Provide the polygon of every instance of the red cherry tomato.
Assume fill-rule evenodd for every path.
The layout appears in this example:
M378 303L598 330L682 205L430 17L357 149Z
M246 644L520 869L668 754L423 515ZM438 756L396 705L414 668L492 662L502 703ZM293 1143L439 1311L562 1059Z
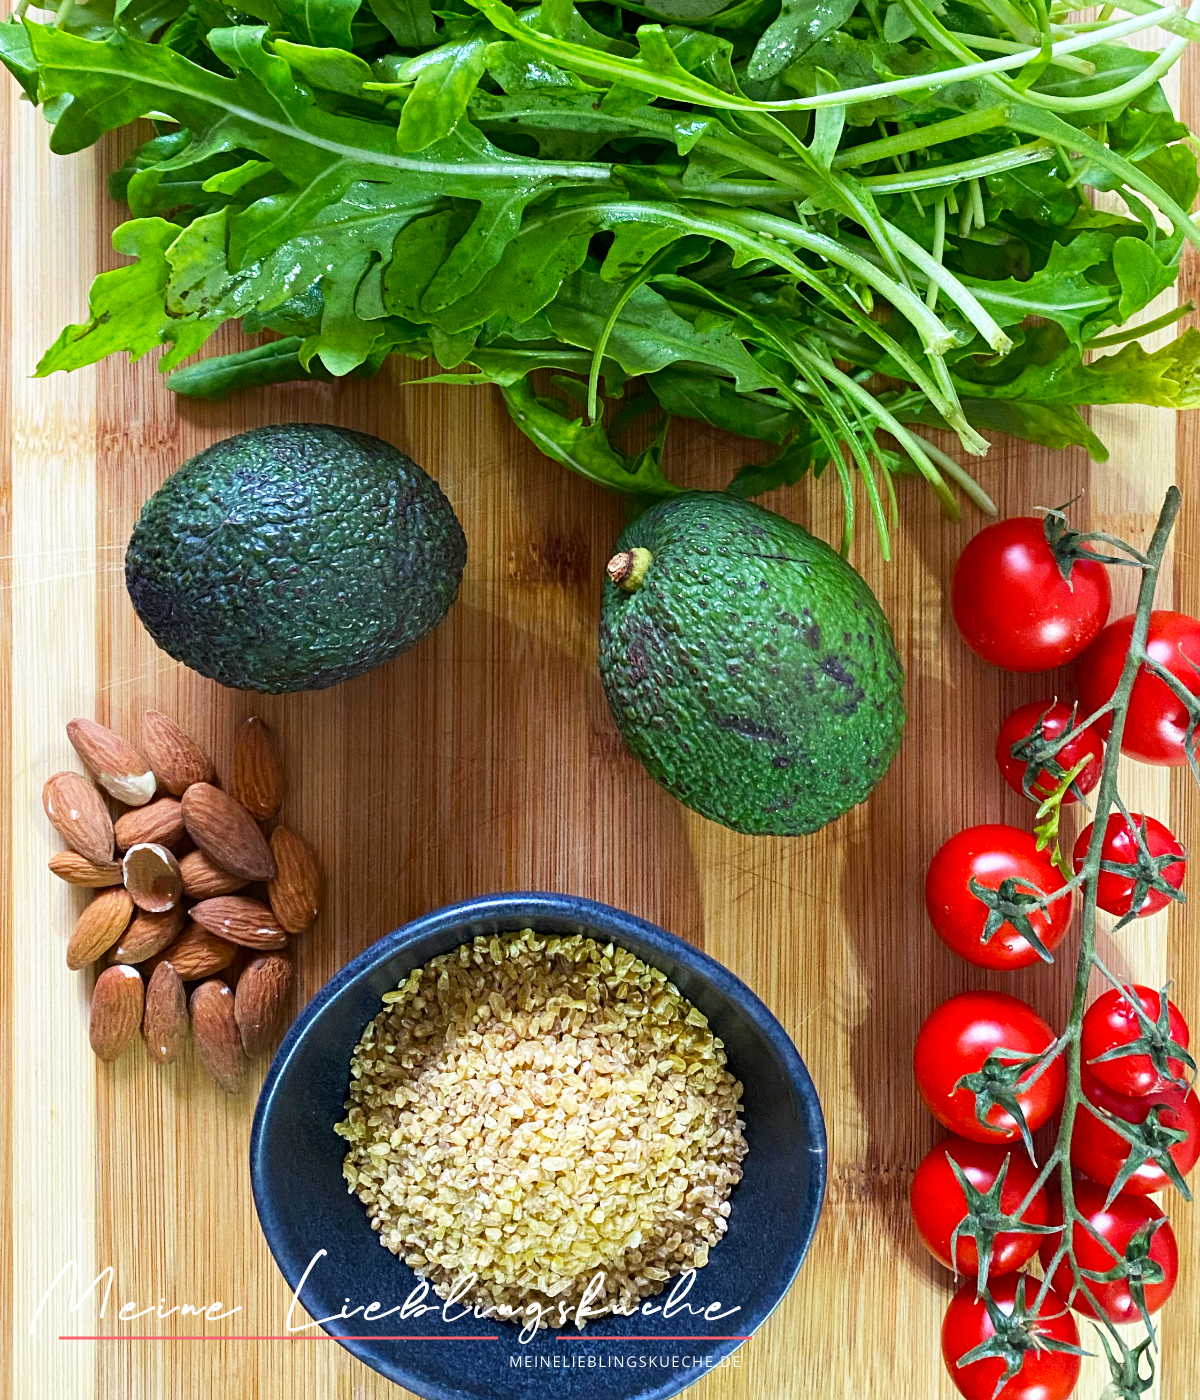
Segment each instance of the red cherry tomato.
M982 936L990 910L970 891L969 883L972 878L982 887L995 890L1008 878L1021 882L1014 887L1014 894L1030 893L1029 884L1045 895L1061 889L1066 882L1047 852L1038 852L1034 835L1017 828L994 823L970 827L950 838L936 853L927 872L925 890L927 911L936 932L951 949L977 967L1010 970L1039 962L1038 950L1009 922L1003 923L985 943ZM1045 910L1030 909L1027 914L1034 932L1048 950L1053 950L1063 939L1073 913L1074 896L1069 894L1051 903Z
M1159 1111L1161 1125L1187 1133L1185 1139L1171 1148L1171 1156L1181 1176L1186 1176L1200 1159L1200 1101L1195 1093L1185 1093L1178 1089L1161 1091L1142 1098L1129 1098L1116 1094L1095 1079L1084 1066L1081 1075L1082 1088L1087 1099L1098 1107L1130 1123L1143 1123L1153 1109ZM1072 1164L1095 1181L1107 1187L1115 1182L1129 1155L1132 1146L1119 1133L1102 1122L1083 1105L1077 1109L1070 1153ZM1138 1195L1149 1195L1168 1188L1172 1184L1166 1172L1153 1160L1141 1165L1122 1186L1122 1191Z
M1156 1070L1149 1055L1123 1055L1106 1061L1097 1058L1115 1048L1127 1045L1143 1037L1142 1025L1130 997L1113 988L1098 998L1087 1010L1083 1019L1080 1045L1082 1059L1096 1080L1119 1095L1136 1098L1179 1086ZM1162 1008L1161 993L1145 986L1134 985L1128 989L1150 1021L1157 1024ZM1169 1038L1185 1049L1189 1047L1189 1028L1178 1008L1167 999ZM1169 1059L1167 1063L1174 1082L1184 1078L1185 1066L1181 1060Z
M1044 739L1053 740L1063 733L1072 717L1070 708L1058 702L1035 702L1015 709L1003 722L997 739L996 759L1006 783L1019 794L1024 795L1024 782L1027 764L1012 754L1012 747L1040 729ZM1086 756L1092 759L1075 779L1074 785L1083 795L1094 789L1100 779L1104 752L1103 742L1092 728L1078 730L1055 756L1055 760L1064 772L1069 771ZM1060 782L1044 767L1032 783L1034 799L1043 800L1057 790ZM1079 800L1070 789L1063 799L1063 806Z
M1076 1208L1093 1230L1116 1252L1116 1257L1080 1224L1073 1228L1073 1248L1079 1268L1099 1273L1109 1272L1125 1255L1136 1233L1161 1220L1152 1237L1149 1257L1160 1266L1164 1275L1162 1282L1145 1284L1145 1303L1150 1314L1160 1309L1174 1289L1178 1268L1178 1251L1175 1236L1163 1213L1146 1197L1122 1192L1106 1207L1107 1187L1079 1179L1073 1186ZM1141 1316L1126 1279L1100 1283L1089 1279L1086 1284L1109 1319L1117 1324L1136 1323ZM1095 1318L1096 1312L1082 1291L1072 1296L1075 1286L1069 1262L1064 1258L1053 1273L1052 1286L1083 1316ZM1048 1269L1061 1239L1061 1233L1043 1236L1040 1253L1043 1264Z
M1089 646L1106 622L1111 605L1111 589L1105 566L1101 562L1075 561L1070 571L1070 581L1063 578L1057 558L1046 538L1044 522L1037 517L1016 517L988 526L973 537L958 560L952 584L952 608L955 621L966 644L987 662L1008 670L1030 672L1054 668L1073 660Z
M1186 763L1184 740L1189 720L1185 708L1162 679L1142 672L1134 682L1120 749L1124 754L1150 764L1178 766ZM1080 662L1078 684L1081 714L1088 715L1110 699L1116 688L1128 650L1134 618L1132 614L1111 624L1099 635ZM1200 621L1180 613L1165 610L1152 612L1146 644L1150 656L1174 675L1193 693L1200 692L1200 674L1191 663L1200 664ZM1096 726L1106 738L1112 723L1108 716Z
M1160 874L1167 883L1177 889L1182 886L1188 854L1165 825L1153 818L1129 813L1139 830L1145 822L1144 838L1151 856L1171 855L1178 858L1163 866ZM1121 814L1114 812L1109 815L1101 859L1114 863L1136 865L1138 849L1136 834ZM1135 891L1135 877L1102 871L1097 881L1097 905L1108 913L1123 916L1130 911ZM1169 896L1158 890L1147 891L1136 913L1136 917L1146 917L1164 908L1170 901ZM1090 823L1080 834L1073 849L1073 862L1076 873L1082 869L1095 823Z
M914 1050L914 1072L922 1098L935 1117L954 1133L977 1142L1016 1141L1020 1136L1020 1125L1008 1111L994 1104L987 1111L985 1125L976 1117L976 1098L967 1087L956 1087L960 1079L981 1069L993 1050L1003 1049L1038 1056L1056 1039L1048 1024L1025 1002L1002 993L970 992L954 996L935 1008L920 1029ZM1017 1084L1017 1100L1031 1133L1048 1120L1062 1101L1065 1079L1063 1059L1058 1055L1031 1083L1033 1068L1022 1074Z
M1006 1365L1000 1357L988 1357L960 1367L961 1358L994 1336L996 1330L984 1302L976 1297L973 1282L954 1295L945 1314L942 1332L943 1359L954 1385L967 1400L1067 1400L1079 1378L1082 1358L1072 1353L1032 1347L1026 1351L1019 1371L998 1390ZM1030 1325L1037 1334L1073 1346L1079 1346L1079 1330L1064 1300L1050 1289ZM1012 1317L1019 1282L1023 1279L1025 1307L1033 1309L1040 1286L1038 1279L1022 1274L998 1278L988 1288L1001 1312Z
M949 1162L954 1159L974 1189L986 1194L994 1185L1001 1170L1008 1164L999 1208L1006 1214L1016 1211L1036 1182L1037 1171L1022 1147L977 1143L955 1136L934 1146L917 1167L911 1190L911 1207L918 1232L934 1257L956 1272L975 1274L979 1264L975 1238L961 1234L952 1247L953 1231L967 1216L967 1198ZM988 1277L1003 1275L1020 1268L1037 1253L1040 1235L1006 1231L996 1236ZM1022 1217L1030 1225L1042 1225L1048 1222L1049 1210L1044 1188L1037 1191Z

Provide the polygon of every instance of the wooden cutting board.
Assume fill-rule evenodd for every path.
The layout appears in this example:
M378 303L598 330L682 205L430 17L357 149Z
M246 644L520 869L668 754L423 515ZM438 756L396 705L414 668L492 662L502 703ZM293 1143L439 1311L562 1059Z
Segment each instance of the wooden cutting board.
M412 915L482 892L535 887L598 897L668 927L726 963L764 998L794 1037L823 1097L831 1147L828 1203L809 1259L784 1304L727 1369L698 1383L695 1400L951 1400L937 1345L951 1283L915 1243L906 1202L913 1169L939 1132L917 1101L908 1063L917 1026L938 1000L969 987L993 986L1026 997L1053 1020L1065 1013L1069 967L1004 976L975 972L943 949L923 916L923 869L938 844L960 826L990 819L1026 824L1030 809L1001 783L991 752L1000 718L1018 703L1071 691L1070 676L1022 678L990 671L962 646L949 620L945 590L956 555L982 519L946 522L919 481L902 482L894 563L886 564L863 527L853 555L893 621L908 674L909 731L898 761L867 805L807 840L741 838L683 810L622 749L593 665L600 579L623 516L621 503L537 454L489 390L403 386L411 368L400 361L371 383L283 388L209 405L173 400L147 358L34 381L29 372L63 324L82 319L91 276L114 263L107 236L121 214L102 188L119 148L50 157L45 122L1 82L0 239L3 453L0 664L4 926L0 950L1 1201L0 1240L0 1398L91 1400L365 1400L402 1394L333 1343L221 1340L224 1335L280 1333L290 1297L256 1226L245 1165L255 1090L229 1101L191 1060L157 1072L136 1052L107 1067L87 1047L88 976L68 973L62 951L82 898L45 870L58 841L41 812L39 790L50 772L77 764L63 731L72 715L91 715L134 738L147 706L170 713L212 750L227 777L234 729L250 713L262 714L280 733L291 778L284 819L313 840L328 870L328 907L298 951L297 1008L347 959ZM143 501L185 458L224 435L276 420L331 421L388 437L434 473L461 515L471 549L460 600L440 630L395 664L328 692L267 699L221 689L158 652L136 620L122 584L123 547ZM1084 496L1074 517L1139 541L1147 536L1167 484L1177 479L1186 498L1159 604L1200 613L1200 422L1158 411L1120 408L1092 415L1113 456L1107 465L1002 441L977 473L1005 515ZM1200 1207L1169 1203L1183 1258L1182 1280L1161 1321L1163 1400L1194 1400L1200 1389ZM1156 985L1170 975L1184 1012L1200 1027L1200 947L1192 915L1177 910L1124 933L1109 963ZM1123 789L1131 807L1163 817L1194 851L1200 849L1200 802L1187 774L1130 766ZM741 462L739 444L682 423L669 469L682 481L717 486ZM841 526L833 487L820 481L779 493L767 503L834 540ZM102 1320L93 1294L73 1315L57 1292L30 1331L38 1300L71 1259L87 1281L111 1264L113 1294ZM177 1316L117 1322L120 1304L150 1307L220 1302L242 1312L210 1325ZM208 1341L59 1341L60 1335L203 1334ZM1091 1362L1078 1395L1097 1400L1105 1378ZM1195 294L1196 263L1188 261L1180 294ZM1128 611L1132 580L1122 579L1118 611ZM1192 83L1183 109L1199 114Z

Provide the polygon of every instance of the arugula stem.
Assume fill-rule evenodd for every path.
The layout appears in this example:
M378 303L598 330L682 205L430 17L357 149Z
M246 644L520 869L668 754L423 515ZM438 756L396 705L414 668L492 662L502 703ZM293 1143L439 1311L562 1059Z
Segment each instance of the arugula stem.
M1189 300L1153 319L1135 327L1127 327L1105 336L1088 341L1087 349L1105 348L1121 344L1161 330L1188 315L1196 309L1196 303Z
M902 174L863 177L862 183L878 193L896 193L910 190L942 187L966 180L982 178L1008 170L1052 159L1056 152L1052 142L1039 141L963 161L915 168Z
M940 265L944 256L946 213L946 202L944 198L938 200L934 209L934 231L932 253L933 260ZM931 311L935 311L939 287L938 281L931 277L928 285L926 301Z
M951 35L969 48L1004 53L1022 52L1028 45L1029 41L1013 42L992 37L950 30ZM1054 65L1087 76L1093 76L1096 70L1094 64L1084 59L1077 59L1071 56L1060 56Z
M997 505L981 486L967 473L955 459L925 438L914 433L926 452L940 468L984 514L995 517L998 513Z
M772 238L817 252L830 261L845 267L893 303L919 333L927 353L935 357L954 345L957 339L913 292L898 284L870 262L831 239L803 231L793 222L753 211L737 209L722 212L729 221ZM893 239L900 231L889 229Z
M467 0L486 15L497 28L560 65L585 76L629 86L665 98L734 111L804 111L829 106L849 106L860 101L877 101L884 97L1020 69L1043 53L1040 47L986 61L969 62L959 66L850 89L844 89L798 98L758 102L726 91L691 75L687 82L671 73L654 71L640 61L598 51L565 41L523 24L502 0ZM1102 35L1107 41L1122 38L1153 27L1178 12L1171 3L1147 13L1105 26ZM1096 33L1074 36L1051 45L1051 57L1095 46Z
M1007 123L1008 111L1005 104L975 110L947 120L932 123L861 145L854 146L838 154L833 161L833 169L845 169L915 151L923 151L952 140L1002 127Z
M993 350L1000 355L1007 354L1013 345L1011 340L968 288L948 269L943 266L939 257L932 256L918 243L898 228L889 226L889 231L898 248L930 282L940 288L975 328ZM979 220L978 186L975 185L971 206Z
M1127 105L1160 80L1176 64L1191 41L1187 38L1177 38L1172 40L1154 62L1147 66L1137 77L1104 92L1103 99L1105 103ZM1022 94L1025 100L1052 111L1061 112L1078 112L1095 110L1098 101L1095 96L1067 97L1041 92L1030 86ZM1186 17L1193 22L1200 13L1200 0L1195 0Z

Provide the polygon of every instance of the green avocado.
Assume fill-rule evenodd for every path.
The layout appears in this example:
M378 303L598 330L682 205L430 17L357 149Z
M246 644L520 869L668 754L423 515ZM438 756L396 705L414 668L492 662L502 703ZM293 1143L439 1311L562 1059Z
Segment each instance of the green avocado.
M882 778L898 748L905 717L902 696L903 671L886 617L863 578L835 552L798 525L751 503L717 492L692 492L665 501L636 518L621 535L604 590L599 637L600 672L613 716L629 747L653 777L686 806L732 829L750 834L793 835L813 832L861 802Z
M272 693L326 688L378 666L412 646L441 620L456 597L466 559L466 541L453 509L432 477L392 445L367 434L324 425L282 424L252 430L215 444L183 464L145 504L128 545L125 561L127 587L135 609L158 646L186 665L226 686Z

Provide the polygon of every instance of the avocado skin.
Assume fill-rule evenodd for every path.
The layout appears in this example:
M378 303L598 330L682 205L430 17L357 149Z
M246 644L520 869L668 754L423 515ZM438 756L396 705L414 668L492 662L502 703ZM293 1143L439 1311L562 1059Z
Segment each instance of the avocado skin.
M252 430L215 444L183 464L144 505L125 554L126 583L134 608L159 647L186 665L228 687L273 693L322 689L375 668L412 646L441 620L456 597L466 557L466 539L450 504L434 480L394 446L370 435L327 425L281 424Z
M904 676L887 619L862 577L830 548L796 524L751 503L717 492L693 492L663 502L636 518L619 537L617 551L643 546L654 556L642 587L630 595L605 582L599 637L600 672L613 717L634 754L656 780L686 806L738 832L760 835L797 835L815 831L862 801L882 778L899 746L905 717L901 691Z

